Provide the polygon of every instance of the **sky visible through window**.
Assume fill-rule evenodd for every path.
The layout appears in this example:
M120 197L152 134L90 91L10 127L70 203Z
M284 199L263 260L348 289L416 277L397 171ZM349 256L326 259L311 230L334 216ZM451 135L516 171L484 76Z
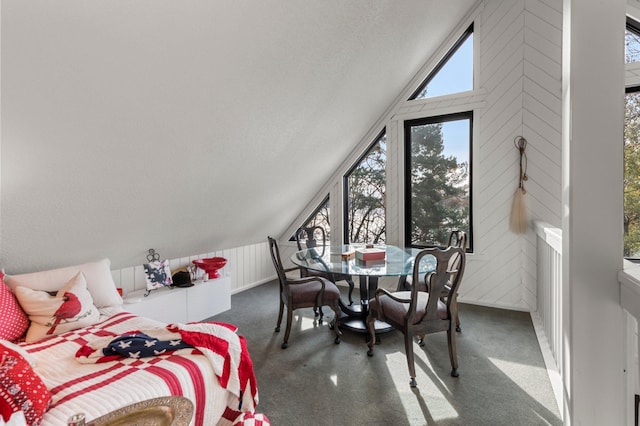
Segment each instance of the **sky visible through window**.
M427 86L427 97L456 93L473 89L473 34L471 34L455 53L431 80ZM455 156L459 162L469 162L469 124L467 120L460 120L443 123L442 129L444 144L444 156Z
M444 145L443 154L447 157L452 156L457 159L458 163L469 162L469 120L465 119L442 123L442 130Z
M627 29L625 35L625 62L629 63L640 62L640 35L634 32Z
M473 90L473 34L471 34L449 59L433 78L428 82L426 98L472 90Z

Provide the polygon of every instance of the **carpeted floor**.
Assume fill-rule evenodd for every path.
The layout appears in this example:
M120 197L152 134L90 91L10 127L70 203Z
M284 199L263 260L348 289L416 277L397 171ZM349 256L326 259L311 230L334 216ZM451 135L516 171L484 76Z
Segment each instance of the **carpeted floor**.
M446 333L427 335L425 348L414 344L418 388L410 388L402 335L395 331L382 335L373 357L367 357L367 347L364 335L344 330L340 345L334 344L334 335L327 322L318 325L310 308L295 311L289 346L285 351L280 347L284 333L285 320L280 333L274 333L278 310L278 288L276 280L232 296L232 309L210 319L237 324L240 334L246 337L258 381L260 401L259 410L269 417L273 426L294 425L556 425L562 424L532 324L528 313L460 304L462 332L457 334L459 378L451 378ZM334 314L326 308L326 317L329 321Z

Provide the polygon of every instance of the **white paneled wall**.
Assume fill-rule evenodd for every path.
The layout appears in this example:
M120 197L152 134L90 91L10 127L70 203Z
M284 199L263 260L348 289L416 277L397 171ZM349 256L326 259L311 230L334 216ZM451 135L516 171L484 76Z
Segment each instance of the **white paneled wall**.
M486 0L475 10L442 47L440 54L474 21L476 66L474 91L407 103L408 96L437 62L437 58L430 58L423 69L396 102L367 134L353 154L354 161L384 126L387 130L388 156L387 186L390 196L387 200L388 242L402 244L403 226L403 121L429 115L439 115L464 110L474 110L473 183L474 254L470 254L459 301L529 311L536 311L536 236L533 228L522 237L509 232L509 218L519 172L519 156L513 140L520 135L527 139L528 180L525 184L530 220L539 220L560 228L561 200L561 44L562 0L528 0L510 1ZM173 260L172 267L185 265L195 258L218 255L230 259L224 271L232 277L232 292L237 292L275 278L266 242ZM330 192L332 223L341 230L341 222L337 216L342 212L342 177L351 164L348 158L314 199L321 200ZM142 265L113 272L116 282L127 291L145 287ZM283 260L286 264L295 247L283 237L279 242ZM307 211L301 212L298 222L302 222L317 205L311 202ZM293 223L283 235L288 236L300 223ZM333 238L338 238L342 232L332 232Z
M530 219L543 221L560 228L561 210L561 66L562 0L487 0L480 3L449 37L434 56L427 59L422 69L369 131L354 151L314 199L322 200L329 191L332 216L342 211L342 177L354 162L383 128L387 129L387 242L402 245L404 236L403 138L404 120L471 110L474 114L473 152L473 231L474 253L469 257L459 301L529 311L536 311L536 239L533 227L523 236L510 233L509 222L512 201L518 184L519 156L513 140L520 135L527 139L528 179L525 185ZM474 25L474 40L475 70L473 91L413 101L406 101L450 47L473 21ZM283 234L283 239L305 220L317 204L312 203ZM341 232L332 232L333 237L340 236ZM339 228L342 223L331 221Z
M519 171L519 156L513 140L518 136L524 136L528 142L526 152L528 160L526 190L526 198L530 219L539 219L560 227L561 173L561 64L561 40L562 0L527 0L523 1L487 1L481 15L481 30L479 34L479 82L486 95L483 99L486 106L478 111L476 124L479 131L474 160L474 235L477 251L477 260L471 256L460 297L461 301L536 311L536 247L535 232L531 230L521 237L509 232L508 223Z
M268 281L275 278L275 272L268 251L267 241L247 246L222 250L176 259L170 259L170 267L172 271L176 270L181 267L188 266L195 259L218 256L225 257L228 261L225 267L219 271L221 275L228 275L231 279L231 292L235 293L240 291ZM146 285L142 259L140 265L112 271L113 278L117 286L122 288L125 295L129 292L145 289ZM204 273L198 268L199 277Z

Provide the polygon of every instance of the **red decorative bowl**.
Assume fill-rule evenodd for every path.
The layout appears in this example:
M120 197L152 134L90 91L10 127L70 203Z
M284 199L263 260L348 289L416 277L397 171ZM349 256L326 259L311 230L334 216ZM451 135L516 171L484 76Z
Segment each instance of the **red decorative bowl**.
M219 278L218 270L224 267L227 263L227 259L222 257L213 257L211 258L206 258L193 260L192 263L207 273L209 279Z

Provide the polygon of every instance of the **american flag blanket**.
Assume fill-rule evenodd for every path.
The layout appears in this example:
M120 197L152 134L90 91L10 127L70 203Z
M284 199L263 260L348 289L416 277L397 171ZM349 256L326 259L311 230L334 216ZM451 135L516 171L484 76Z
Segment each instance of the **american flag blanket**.
M195 407L192 425L269 425L267 417L255 411L258 401L257 385L245 340L237 334L233 325L218 323L165 324L125 312L119 312L94 325L29 344L21 344L36 360L36 370L50 390L53 398L51 407L43 419L43 425L66 424L67 418L76 413L84 413L88 421L130 404L159 396L180 395L190 399ZM142 348L147 346L159 348L157 354ZM136 345L139 349L126 351Z

